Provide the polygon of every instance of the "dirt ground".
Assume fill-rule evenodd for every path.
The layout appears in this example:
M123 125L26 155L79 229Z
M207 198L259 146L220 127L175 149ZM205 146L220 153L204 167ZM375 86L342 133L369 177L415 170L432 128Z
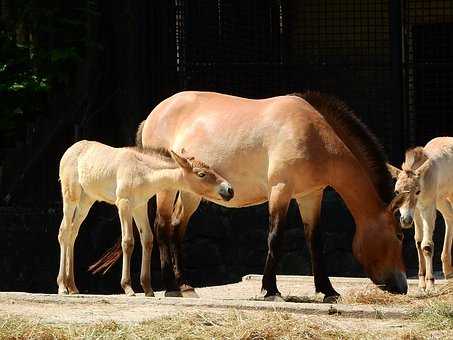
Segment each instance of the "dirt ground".
M408 319L409 307L405 306L337 304L321 304L322 296L314 294L313 277L289 276L278 276L278 284L283 296L290 297L288 301L306 301L304 302L276 302L260 301L261 275L247 275L241 282L228 285L198 288L197 292L200 298L174 298L164 297L162 292L156 292L156 297L148 298L142 294L132 297L117 295L83 295L61 296L53 294L35 294L16 292L0 292L0 317L19 317L51 324L88 324L113 320L120 323L136 323L161 317L193 312L222 313L233 309L255 313L266 311L283 311L302 319L328 323L334 327L362 330L367 329L374 331L416 332L416 324ZM333 285L343 295L355 290L374 285L367 279L345 278L332 278ZM415 280L409 280L409 294L417 290Z

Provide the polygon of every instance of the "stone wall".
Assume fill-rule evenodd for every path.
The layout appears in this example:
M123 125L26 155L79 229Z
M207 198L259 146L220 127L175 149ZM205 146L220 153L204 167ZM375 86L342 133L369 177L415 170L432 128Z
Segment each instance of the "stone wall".
M184 265L187 279L196 286L221 284L239 281L243 275L250 273L262 273L267 250L267 203L253 208L229 209L204 202L192 217L184 243ZM57 239L57 235L61 217L61 207L55 206L44 210L37 210L22 208L0 208L0 233L1 237L0 258L0 291L56 292L56 278L58 270L59 249ZM116 264L106 276L88 274L87 268L107 249L115 242L120 234L120 227L115 208L104 204L95 204L83 225L76 243L76 281L81 292L98 293L113 293L121 291L119 283L121 270L120 263ZM351 253L351 244L354 226L351 216L333 191L328 191L324 198L321 223L324 244L322 253L326 256L329 276L364 276L363 272ZM299 216L297 205L293 202L289 208L288 221L284 242L283 256L278 273L306 275L311 273L309 252L305 243L302 222ZM413 230L405 231L405 241L404 252L409 276L417 274L417 258L413 240ZM438 218L435 241L435 271L441 271L440 255L443 239L444 228L442 219ZM139 290L140 247L137 240L133 258L133 285ZM153 249L153 287L157 290L161 288L157 247Z

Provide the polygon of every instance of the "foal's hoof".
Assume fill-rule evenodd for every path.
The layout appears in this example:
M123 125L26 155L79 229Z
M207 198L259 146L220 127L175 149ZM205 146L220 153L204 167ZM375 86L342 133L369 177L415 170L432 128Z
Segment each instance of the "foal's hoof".
M166 297L181 297L183 296L181 292L182 291L176 290L178 291L166 291L164 295Z
M326 294L323 299L323 303L337 303L339 301L340 297L340 295L333 295L327 296Z
M149 292L145 292L145 296L148 297L154 297L155 296L153 291L147 291Z
M453 279L453 272L445 275L445 279L448 280Z
M135 293L131 287L126 287L125 289L124 287L125 294L128 296L135 296Z
M68 295L68 291L67 288L59 288L58 291L58 295Z
M196 293L194 288L189 285L185 284L184 284L180 286L180 290L182 295L182 297L189 298L199 298L198 294Z
M282 295L268 295L270 296L265 296L264 299L265 301L276 302L285 302L285 300L280 296Z

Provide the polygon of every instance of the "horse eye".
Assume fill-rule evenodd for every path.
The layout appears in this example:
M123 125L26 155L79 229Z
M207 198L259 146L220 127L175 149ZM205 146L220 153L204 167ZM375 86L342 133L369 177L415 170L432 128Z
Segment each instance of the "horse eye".
M416 195L419 195L420 194L420 190L419 189L416 193Z
M203 172L199 172L198 171L197 176L201 178L205 177L206 174Z
M398 195L399 195L399 191L397 190L395 190L395 194Z

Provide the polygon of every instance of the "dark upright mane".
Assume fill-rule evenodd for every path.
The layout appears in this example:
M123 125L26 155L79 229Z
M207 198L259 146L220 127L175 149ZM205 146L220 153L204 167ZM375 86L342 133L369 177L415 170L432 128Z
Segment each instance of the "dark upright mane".
M386 165L387 159L382 146L376 137L345 103L336 97L312 91L306 91L308 92L292 94L302 98L311 104L322 115L352 152L362 163L369 173L370 178L382 200L386 203L391 202L393 195L393 190L392 179Z

